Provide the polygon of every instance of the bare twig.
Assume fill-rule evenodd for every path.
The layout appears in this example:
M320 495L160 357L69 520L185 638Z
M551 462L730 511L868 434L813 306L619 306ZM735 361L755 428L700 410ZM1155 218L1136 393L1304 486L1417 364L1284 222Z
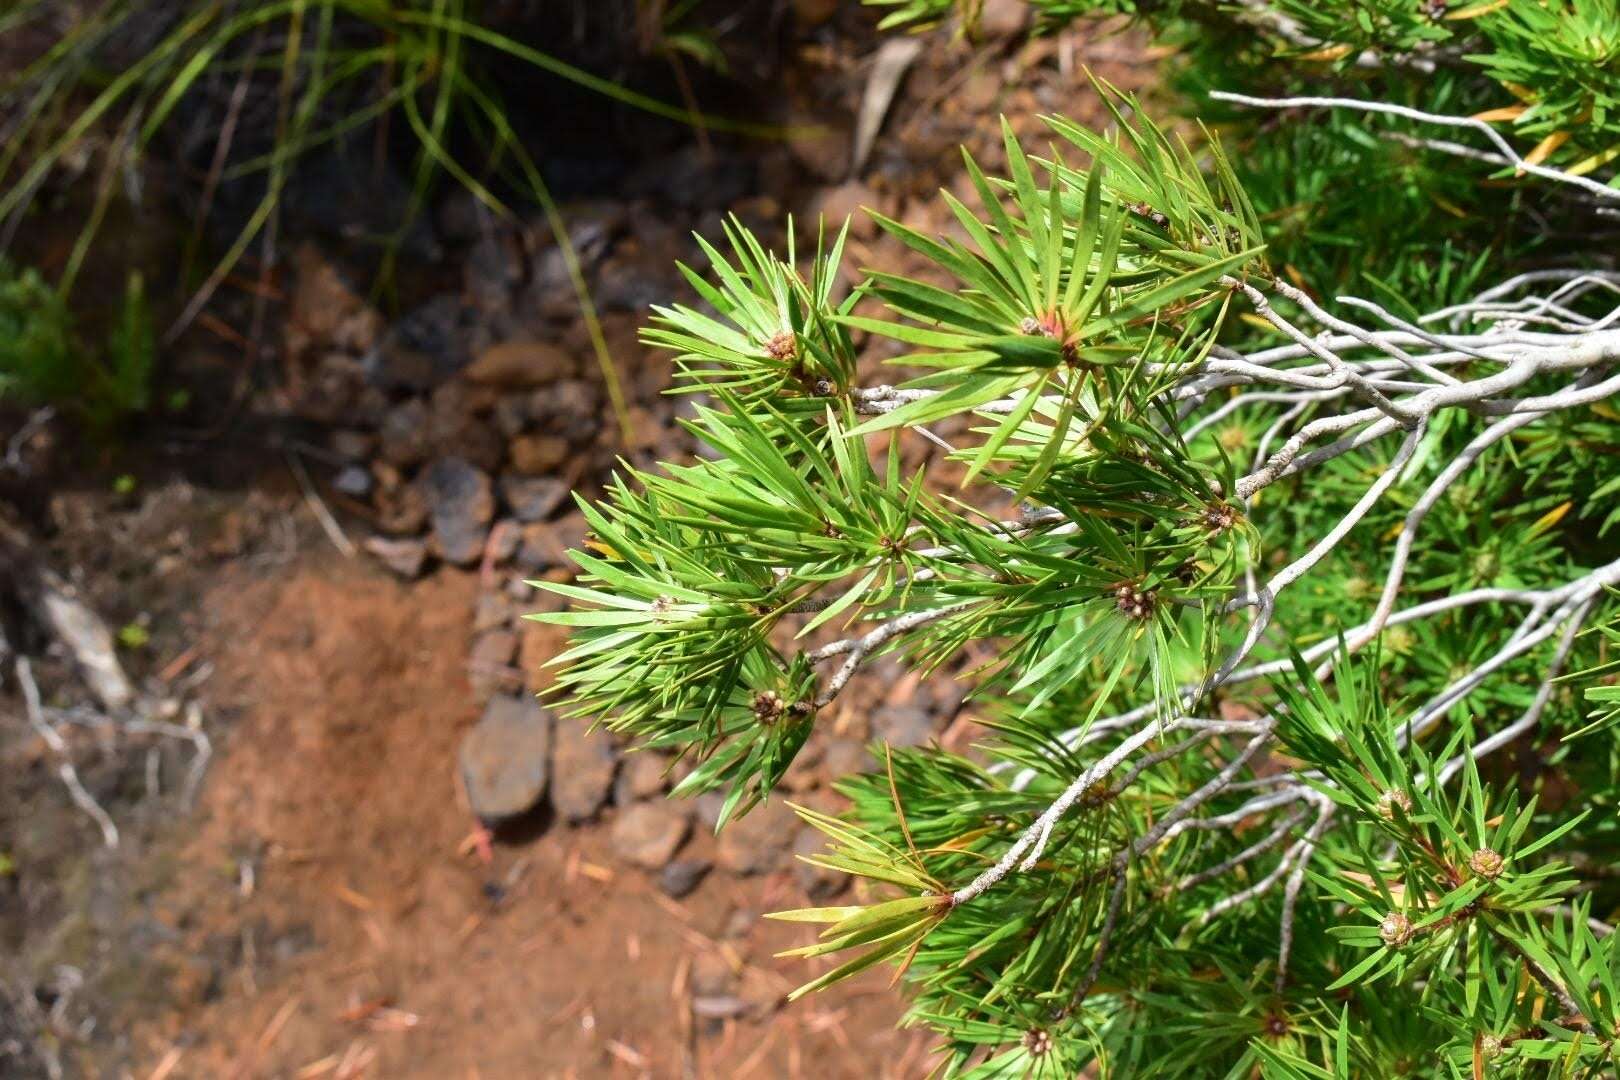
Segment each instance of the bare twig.
M357 548L344 532L319 495L298 455L289 450L286 457L292 472L300 487L304 500L329 540L345 557L352 558L357 554Z
M1209 95L1214 99L1253 107L1277 109L1298 108L1338 108L1392 115L1418 122L1477 131L1486 137L1517 171L1555 182L1573 185L1605 201L1620 200L1620 191L1585 177L1534 163L1521 156L1496 129L1484 121L1473 118L1437 114L1386 102L1333 97L1304 96L1300 97L1264 98L1216 90Z
M119 844L119 832L112 819L83 785L72 762L65 740L45 718L37 685L34 679L29 658L19 655L14 662L14 669L23 695L27 717L34 730L58 757L58 774L73 800L96 824L100 830L106 847L115 849Z

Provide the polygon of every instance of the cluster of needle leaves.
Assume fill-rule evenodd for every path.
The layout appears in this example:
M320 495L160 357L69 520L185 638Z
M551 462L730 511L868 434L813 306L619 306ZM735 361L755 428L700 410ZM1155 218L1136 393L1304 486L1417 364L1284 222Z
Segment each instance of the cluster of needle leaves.
M1340 659L1330 679L1296 658L1364 617L1411 500L1485 422L1462 412L1436 417L1397 486L1294 592L1252 657L1282 673L1188 705L1179 688L1197 684L1244 632L1244 616L1226 610L1255 572L1327 531L1391 463L1380 443L1264 489L1244 513L1229 494L1287 404L1260 402L1215 424L1177 413L1169 390L1198 363L1252 334L1235 285L1272 279L1263 221L1212 138L1195 155L1144 117L1134 102L1114 95L1111 135L1053 118L1049 156L1031 157L1008 135L1005 178L965 163L977 206L944 197L959 229L936 238L879 216L878 225L930 267L926 276L871 271L846 295L843 233L776 256L738 224L686 275L700 301L658 308L645 338L671 352L700 455L644 472L627 467L602 500L582 502L591 530L563 612L538 617L574 628L555 690L558 706L678 758L677 796L720 792L722 825L770 795L829 707L863 691L850 673L886 653L927 674L968 657L985 740L972 753L879 748L879 769L838 782L848 813L801 812L828 840L815 862L858 879L850 903L778 916L824 929L793 955L822 962L800 994L885 963L903 973L914 1004L907 1020L937 1032L940 1073L951 1076L1595 1076L1613 1068L1620 953L1603 920L1620 900L1598 868L1615 858L1620 766L1604 682L1614 631L1579 636L1541 723L1552 742L1511 763L1471 751L1532 703L1552 646L1526 653L1414 736L1400 719L1490 655L1516 609L1492 603L1389 629L1377 649ZM1612 402L1537 425L1471 470L1426 520L1403 593L1415 603L1475 587L1545 588L1570 580L1603 558L1620 463ZM1079 793L1017 866L980 894L971 887L1088 769L1139 729L1149 737L1139 755ZM880 337L899 344L900 386L863 383L859 342ZM924 429L949 435L953 488L908 452ZM1299 788L1273 811L1236 810L1286 783ZM1188 795L1224 783L1180 830Z
M1172 139L1145 122L1124 127L1135 152L1059 120L1052 131L1093 159L1091 169L1028 160L1008 134L1013 178L994 182L973 170L988 222L952 203L972 245L928 238L891 220L879 224L956 280L954 289L878 273L849 298L834 297L842 236L813 256L807 276L734 226L730 254L708 248L715 285L687 271L713 315L682 306L659 309L647 339L674 351L681 388L703 394L686 425L711 451L690 464L624 474L603 501L585 507L593 542L580 556L584 584L557 587L580 607L553 618L579 629L559 680L577 711L702 762L682 783L683 792L727 789L726 817L767 794L836 687L815 674L806 638L825 627L929 611L929 635L913 641L918 662L930 667L980 640L1004 643L985 679L1040 701L1103 656L1117 678L1148 679L1163 700L1174 692L1178 653L1203 642L1204 601L1228 590L1247 531L1220 493L1232 489L1231 463L1193 461L1152 403L1168 381L1212 347L1231 292L1219 279L1259 262L1254 217L1224 169L1211 184ZM941 496L902 463L901 432L962 416L977 444L959 454L994 501L977 509L963 495ZM853 384L853 333L881 333L915 349L900 361L920 371L903 402L878 412ZM1059 512L1073 524L1062 530L1004 522L993 511L1015 512L1018 499ZM889 320L857 313L860 301L883 305Z
M1278 66L1361 78L1385 68L1405 69L1418 87L1431 82L1443 94L1448 72L1469 75L1493 87L1496 101L1486 117L1525 141L1533 160L1550 162L1582 175L1612 164L1620 153L1620 9L1609 0L1258 0L1240 5L1210 0L1028 0L1037 30L1054 30L1085 16L1125 14L1146 22L1158 33L1186 37L1225 36L1228 50L1232 31L1253 40ZM983 0L865 0L886 10L885 27L918 27L957 18L965 32L974 34Z

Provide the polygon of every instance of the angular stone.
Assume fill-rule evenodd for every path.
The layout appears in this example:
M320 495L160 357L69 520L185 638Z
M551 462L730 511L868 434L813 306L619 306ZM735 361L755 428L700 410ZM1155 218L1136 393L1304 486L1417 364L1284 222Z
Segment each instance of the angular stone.
M329 347L360 354L372 348L383 325L380 314L364 302L336 268L326 260L314 245L306 243L299 248L293 260L296 271L296 282L289 306L287 344L290 352L297 355L314 348Z
M871 721L874 736L895 748L906 748L926 745L935 735L935 725L932 715L926 710L914 705L897 705L880 708L871 714Z
M469 381L506 388L531 388L575 375L578 367L573 357L559 345L542 342L504 342L484 350L462 373Z
M573 568L574 564L568 556L569 550L582 548L587 534L587 524L578 511L557 521L533 523L523 527L521 544L516 558L519 566L526 570L537 571L555 567Z
M379 389L393 393L402 391L417 394L429 391L451 377L468 363L469 358L469 338L474 337L476 312L465 306L455 292L437 294L398 319L367 358L371 383Z
M782 800L778 799L756 806L742 817L732 819L721 831L719 839L719 863L732 872L743 876L766 873L776 868L794 840L799 824L797 817Z
M333 490L340 494L354 499L363 499L369 496L374 486L374 481L370 472L361 465L350 464L342 468L333 480Z
M484 667L509 665L517 654L518 644L516 633L505 629L493 629L480 634L471 651L471 661Z
M511 440L508 447L512 469L519 474L538 475L553 472L571 457L571 451L568 441L556 435L525 434Z
M712 862L705 859L678 859L665 865L659 877L659 887L665 894L677 899L681 899L693 892L712 869Z
M667 785L664 773L669 764L667 759L652 751L641 751L626 754L615 787L615 803L623 807L639 801L656 798L664 793Z
M513 605L509 599L500 593L486 592L480 594L475 604L473 629L475 634L494 629L506 627L515 613Z
M365 550L376 557L391 571L405 580L414 580L420 576L424 568L427 556L427 547L425 542L419 539L396 539L381 537L371 537L364 542Z
M848 875L807 862L802 857L826 853L826 838L817 830L809 826L803 826L794 840L792 851L795 856L794 873L806 895L811 901L822 901L831 898L841 892L850 883Z
M522 815L534 807L545 794L550 773L553 737L551 714L531 698L499 696L490 700L479 722L463 737L459 755L461 772L472 811L479 818L492 824Z
M532 419L525 398L517 396L504 396L496 404L492 413L496 429L507 439L517 436L527 429Z
M399 468L409 468L423 461L429 453L430 444L428 427L429 417L427 406L419 399L413 398L391 409L385 417L379 432L379 454L384 461Z
M521 528L515 520L508 518L496 522L490 532L487 544L488 557L494 565L503 565L513 558L521 543Z
M567 498L570 489L567 482L555 477L531 477L508 475L501 477L500 486L501 495L518 520L524 523L542 521L550 517Z
M417 481L428 507L435 551L447 561L459 565L470 565L481 557L488 534L488 525L494 513L494 500L488 476L460 458L448 457L435 461L422 472Z
M495 629L480 634L473 645L468 662L469 684L476 700L484 700L500 689L515 690L521 686L521 678L511 665L518 648L517 635L509 629Z
M612 826L612 841L619 856L634 865L650 870L660 870L669 862L687 835L690 823L686 815L667 802L641 802L622 808Z
M561 721L556 730L554 756L555 780L552 786L552 802L560 817L569 824L578 824L592 819L607 801L617 767L617 754L607 733L600 729L588 731L584 720Z

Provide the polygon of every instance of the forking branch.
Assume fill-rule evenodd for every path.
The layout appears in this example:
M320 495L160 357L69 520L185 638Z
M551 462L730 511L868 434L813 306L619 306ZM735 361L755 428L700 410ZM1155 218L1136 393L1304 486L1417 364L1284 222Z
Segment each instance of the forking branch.
M833 924L802 956L864 949L807 989L884 959L920 963L966 998L984 994L975 957L1073 1004L1105 992L1117 952L1145 947L1132 929L1180 912L1167 937L1198 942L1240 921L1267 918L1270 992L1286 998L1304 970L1322 976L1321 948L1302 931L1323 917L1315 889L1329 863L1339 912L1358 912L1382 974L1481 916L1476 882L1491 882L1521 912L1552 913L1557 894L1545 877L1503 875L1530 818L1486 803L1476 764L1536 728L1558 701L1557 678L1620 575L1620 560L1530 560L1504 574L1494 545L1532 553L1576 502L1526 485L1483 535L1470 535L1469 500L1511 455L1564 453L1591 412L1620 390L1620 276L1604 271L1533 270L1424 315L1360 296L1321 299L1267 261L1263 227L1215 146L1203 161L1119 101L1111 138L1054 118L1052 132L1089 162L1027 158L1009 132L1005 181L967 165L980 210L945 196L959 238L937 238L879 216L880 227L934 271L927 279L874 270L852 294L841 293L843 236L823 236L812 259L778 258L736 226L727 253L706 245L715 280L687 272L705 307L661 307L647 340L674 352L682 389L701 395L690 428L711 450L693 463L628 474L592 507L581 585L553 585L575 608L549 618L577 630L557 686L574 711L692 760L677 794L724 791L722 822L768 796L830 705L865 702L861 668L893 655L926 672L968 658L997 735L984 765L934 748L886 756L887 776L849 779L850 819L804 812L833 842L823 864L902 889L900 900L785 915ZM1396 890L1351 845L1370 824L1416 865ZM869 380L855 341L863 333L901 342L907 382ZM1414 669L1411 699L1394 706L1366 687L1376 651ZM953 462L960 490L940 492L935 449L918 464L914 433ZM1417 632L1452 639L1443 671L1410 644ZM1044 927L1062 924L1064 946L1042 951Z

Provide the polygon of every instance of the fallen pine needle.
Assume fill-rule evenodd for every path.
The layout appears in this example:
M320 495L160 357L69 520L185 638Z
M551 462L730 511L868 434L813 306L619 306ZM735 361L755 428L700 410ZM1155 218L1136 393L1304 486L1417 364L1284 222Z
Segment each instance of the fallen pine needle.
M606 1048L612 1056L633 1068L644 1070L648 1068L649 1062L645 1055L625 1044L613 1039L608 1039L605 1043Z
M614 880L615 874L610 868L582 860L579 865L580 874L602 883L607 883Z
M343 885L339 885L334 888L334 893L339 900L349 906L364 912L370 912L375 910L376 906L374 901L360 893Z
M165 1080L173 1071L180 1061L184 1052L178 1047L171 1047L149 1076L147 1080Z
M745 1076L752 1072L761 1062L775 1040L777 1029L769 1026L766 1030L764 1037L754 1051L737 1066L732 1075L739 1077Z
M382 1008L368 1022L367 1026L373 1031L386 1032L401 1032L415 1028L423 1022L418 1014L391 1007Z
M342 1021L348 1023L358 1023L368 1019L373 1015L389 1005L389 1000L385 998L376 998L359 1002L340 1012L338 1018Z

